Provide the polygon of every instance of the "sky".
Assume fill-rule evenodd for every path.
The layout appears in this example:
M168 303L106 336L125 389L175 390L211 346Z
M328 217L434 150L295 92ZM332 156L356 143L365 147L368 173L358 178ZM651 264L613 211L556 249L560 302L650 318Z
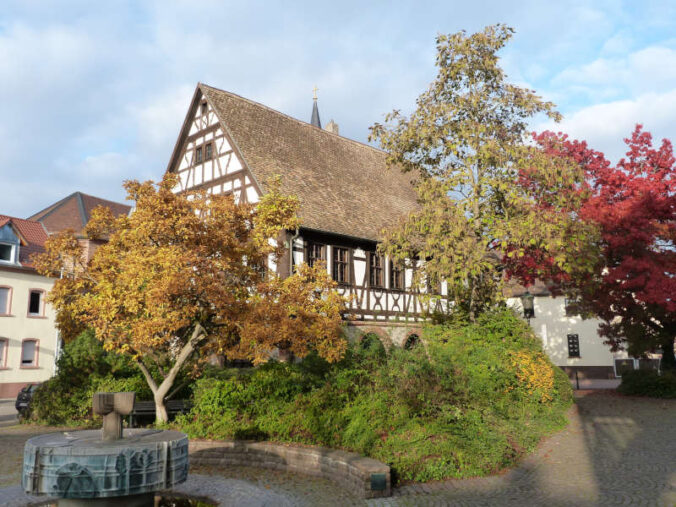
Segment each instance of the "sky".
M129 179L161 179L198 81L230 91L309 122L313 87L318 86L319 109L323 125L333 118L340 126L340 134L366 143L368 127L394 108L408 112L435 76L435 36L440 33L475 32L490 24L506 23L517 31L500 56L510 82L536 90L541 96L556 103L565 120L556 126L539 117L532 122L533 130L554 129L584 140L616 162L625 153L623 140L639 122L658 139L676 139L676 2L592 1L416 1L266 2L248 1L63 1L3 0L0 17L0 213L25 218L76 191L118 201L125 199L122 181Z

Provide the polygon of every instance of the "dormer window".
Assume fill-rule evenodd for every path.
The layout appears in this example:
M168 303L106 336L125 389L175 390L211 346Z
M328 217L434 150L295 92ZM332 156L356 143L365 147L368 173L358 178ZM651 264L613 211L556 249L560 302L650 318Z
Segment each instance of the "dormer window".
M4 262L11 263L15 262L16 256L17 245L4 243L0 243L0 262Z
M13 245L1 244L0 245L0 259L1 261L10 262L12 261L12 255Z

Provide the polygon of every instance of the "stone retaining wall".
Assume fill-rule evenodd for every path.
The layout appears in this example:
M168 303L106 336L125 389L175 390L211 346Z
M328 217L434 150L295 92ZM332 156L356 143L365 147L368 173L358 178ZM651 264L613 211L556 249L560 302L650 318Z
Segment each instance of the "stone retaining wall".
M264 442L242 441L215 441L189 440L190 463L194 465L229 466L248 466L281 470L306 474L325 478L341 485L357 496L364 498L386 497L391 496L390 467L378 461L353 453L317 447L304 447Z

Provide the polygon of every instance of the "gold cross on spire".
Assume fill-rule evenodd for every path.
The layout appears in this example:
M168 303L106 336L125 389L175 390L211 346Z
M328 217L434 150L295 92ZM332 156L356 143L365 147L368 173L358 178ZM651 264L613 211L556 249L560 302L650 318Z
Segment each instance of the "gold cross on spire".
M317 91L319 91L318 87L315 85L313 89L313 99L316 100L317 100Z

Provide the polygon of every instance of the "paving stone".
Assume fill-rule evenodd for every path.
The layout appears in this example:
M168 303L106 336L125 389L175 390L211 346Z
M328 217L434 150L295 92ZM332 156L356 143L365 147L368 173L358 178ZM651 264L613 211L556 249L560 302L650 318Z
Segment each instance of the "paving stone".
M547 439L515 469L494 477L436 482L425 485L406 484L394 489L392 497L365 501L352 494L348 488L325 479L282 471L241 466L193 466L188 481L175 490L187 494L209 497L223 505L263 506L346 506L359 505L382 506L501 506L514 507L547 506L669 506L676 504L676 400L656 400L616 396L609 392L591 392L580 398L569 414L570 424L566 429ZM0 487L15 485L0 491L0 505L15 507L28 505L36 500L25 496L19 487L21 455L24 441L32 435L46 432L45 428L24 426L0 430L0 448L3 452L0 462Z

